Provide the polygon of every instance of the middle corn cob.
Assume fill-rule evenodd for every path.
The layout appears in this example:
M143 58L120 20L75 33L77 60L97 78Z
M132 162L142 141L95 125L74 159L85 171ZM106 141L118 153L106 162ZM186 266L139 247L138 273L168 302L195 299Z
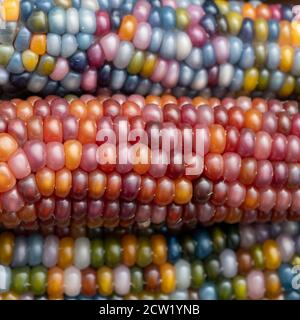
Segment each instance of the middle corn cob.
M50 96L43 100L37 97L21 100L3 101L0 106L0 184L1 222L5 227L12 228L39 220L43 223L67 227L71 218L90 227L104 226L108 227L137 225L145 228L151 223L159 225L165 223L170 227L176 228L186 225L193 226L198 223L278 220L299 218L300 174L300 117L297 103L293 101L280 102L276 100L251 99L244 97L235 100L230 98L206 100L200 97L192 99L184 97L177 99L171 96L141 98L137 95L126 97L122 95L93 97L88 95L79 99L73 96L66 99ZM122 164L118 158L134 145L139 145L140 154L146 155L147 162L132 162L128 159ZM175 160L185 152L175 147L176 142L175 133L179 131L183 134L189 146L193 146L188 157L178 164ZM166 137L166 131L171 141L169 150L163 150L163 142L159 140L157 151L152 148L153 139ZM115 146L105 140L98 141L98 133L115 132L117 139ZM135 140L121 145L120 137L127 138L128 131L134 129L140 134ZM196 129L201 129L203 139L199 142L196 138ZM98 149L104 146L105 152L99 156ZM187 173L190 168L198 168L197 172ZM120 147L120 153L115 153L114 147ZM145 144L142 139L144 134L148 139ZM153 161L155 157L160 158L158 162ZM101 163L103 154L106 162Z

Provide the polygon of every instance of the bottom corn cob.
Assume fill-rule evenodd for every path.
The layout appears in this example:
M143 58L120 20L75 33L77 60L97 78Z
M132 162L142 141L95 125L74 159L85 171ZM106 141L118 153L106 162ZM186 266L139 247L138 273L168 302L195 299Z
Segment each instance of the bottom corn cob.
M221 226L198 230L193 233L176 236L164 232L143 234L137 236L129 234L122 235L114 234L89 239L82 237L75 239L68 237L60 238L52 235L44 238L40 235L18 236L5 232L0 235L0 298L5 299L153 299L300 299L300 293L297 283L297 271L300 264L300 225L294 221L278 224L265 224L230 226Z

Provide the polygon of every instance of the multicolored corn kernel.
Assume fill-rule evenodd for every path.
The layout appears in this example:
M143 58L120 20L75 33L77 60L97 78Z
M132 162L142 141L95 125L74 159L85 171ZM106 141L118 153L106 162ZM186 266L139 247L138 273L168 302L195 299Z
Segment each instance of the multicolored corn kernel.
M205 1L197 4L186 1L169 1L165 3L158 1L118 1L112 4L106 1L46 1L4 0L1 7L3 21L0 31L0 86L5 94L25 91L45 95L54 93L65 94L83 92L95 93L99 88L107 87L117 92L159 95L170 90L177 96L185 95L194 96L201 94L221 96L227 93L261 95L267 93L271 96L287 97L291 95L299 96L300 89L300 66L299 62L300 26L290 5L274 4L267 5L256 1L244 2Z
M252 299L299 299L299 293L293 286L293 269L300 253L299 223L286 222L281 224L265 224L230 226L222 226L200 229L192 233L182 233L178 236L165 233L157 233L149 230L148 237L131 235L106 234L100 237L90 239L82 237L76 239L59 237L51 235L44 238L38 235L24 236L16 236L7 232L0 234L0 251L1 299L8 299L14 297L22 299L31 299L45 296L49 299L95 299L98 295L106 299L122 298L127 299L139 298L146 299L146 294L158 298L162 295L169 299L192 299L212 300L217 299L226 300L235 299L239 300Z

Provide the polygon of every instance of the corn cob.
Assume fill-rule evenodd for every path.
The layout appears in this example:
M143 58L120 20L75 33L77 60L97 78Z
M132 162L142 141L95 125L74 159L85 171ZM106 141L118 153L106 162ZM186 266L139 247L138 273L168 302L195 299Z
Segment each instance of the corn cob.
M194 99L165 96L161 98L151 96L145 97L116 95L111 98L107 96L83 96L79 99L72 97L71 101L53 96L42 99L35 97L22 100L3 101L0 105L0 119L3 123L0 135L0 179L1 219L4 226L14 228L22 222L30 223L37 219L51 224L54 219L58 226L68 226L71 218L80 223L88 217L88 226L98 227L104 224L108 226L125 225L137 225L161 224L167 221L169 226L174 226L178 223L193 224L198 223L253 221L299 219L300 151L300 121L297 102L243 98L235 99L211 99L207 101L199 97ZM107 138L112 134L116 137L115 143L98 138L104 131ZM183 144L176 145L178 131L183 138ZM137 134L134 141L127 138L134 129ZM191 147L190 154L185 153L185 146ZM121 154L126 154L125 162L121 162ZM142 159L141 154L146 155L146 163ZM164 139L169 140L169 145L164 144ZM159 138L157 147L153 143Z
M3 0L2 7L3 17L0 33L0 54L1 58L0 83L4 93L13 93L24 91L46 95L58 92L62 95L74 92L96 92L98 88L108 87L114 91L121 91L125 93L158 94L171 90L177 97L186 94L193 96L203 94L221 96L227 93L268 94L284 97L300 94L300 50L300 26L297 16L291 5L277 4L268 5L257 1L243 2L209 1L151 1L139 0L109 1L105 0L77 1Z
M32 235L28 237L20 236L15 237L12 233L5 232L0 235L0 273L2 298L7 299L10 295L24 299L47 295L49 299L76 298L81 294L81 298L92 299L98 294L103 297L122 297L126 299L138 297L147 298L147 293L174 299L187 299L193 297L199 299L273 299L299 297L299 293L292 287L293 265L299 264L300 245L299 224L294 222L278 224L263 224L228 227L224 226L198 230L192 234L182 234L178 236L167 234L152 233L151 238L127 234L122 236L110 235L103 238L80 238L76 239L51 236L44 238L39 235Z

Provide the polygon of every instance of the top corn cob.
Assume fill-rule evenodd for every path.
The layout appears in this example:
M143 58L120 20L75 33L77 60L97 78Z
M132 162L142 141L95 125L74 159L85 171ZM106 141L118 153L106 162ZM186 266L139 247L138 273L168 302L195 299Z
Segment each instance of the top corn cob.
M186 94L193 96L201 94L221 96L227 93L240 93L255 94L268 93L284 97L294 94L300 95L300 23L296 21L296 12L292 12L292 6L282 4L268 5L256 1L252 3L217 1L182 1L168 0L164 1L106 0L3 0L0 36L0 85L4 93L14 93L22 90L46 95L54 93L63 94L74 92L96 92L98 88L105 87L126 93L153 94L158 95L170 89L175 96Z

